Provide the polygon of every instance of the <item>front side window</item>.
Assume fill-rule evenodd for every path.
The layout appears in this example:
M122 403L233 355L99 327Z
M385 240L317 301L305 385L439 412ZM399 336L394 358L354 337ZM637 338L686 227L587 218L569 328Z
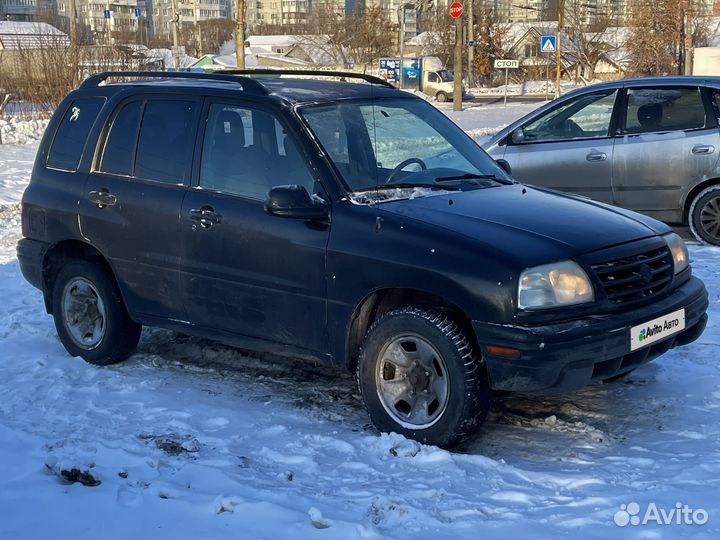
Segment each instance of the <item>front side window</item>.
M104 99L98 98L76 99L68 108L55 134L46 162L47 167L69 171L77 170L89 133L104 103Z
M275 117L263 111L242 106L214 104L209 107L201 161L200 188L246 197L258 200L265 200L270 189L282 185L302 185L312 194L315 180L296 144Z
M654 132L680 131L705 128L706 113L699 87L689 88L656 88L628 89L628 93L625 127L625 133L634 134Z
M608 137L609 133L613 110L617 94L617 89L612 91L600 92L578 97L554 109L523 127L524 142L541 142L575 139Z
M388 99L384 100L355 100L326 105L307 106L301 109L302 116L341 176L348 191L356 192L399 186L404 188L413 187L445 188L452 189L486 187L498 180L507 181L505 173L461 130L433 106L416 99Z

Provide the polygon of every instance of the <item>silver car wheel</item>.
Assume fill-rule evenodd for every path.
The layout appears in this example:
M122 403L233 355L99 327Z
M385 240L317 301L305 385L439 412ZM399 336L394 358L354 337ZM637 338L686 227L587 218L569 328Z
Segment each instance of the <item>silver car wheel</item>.
M73 342L78 346L86 350L91 350L97 347L103 339L106 331L107 317L105 306L95 286L85 278L78 277L66 283L62 295L62 309L63 321Z
M376 387L378 396L384 409L399 424L408 429L422 429L430 427L438 421L446 409L449 398L449 390L448 371L443 357L429 341L417 334L407 334L396 337L387 343L381 351L376 363Z
M704 232L709 236L718 240L720 240L720 197L713 197L705 203L700 212L700 224Z

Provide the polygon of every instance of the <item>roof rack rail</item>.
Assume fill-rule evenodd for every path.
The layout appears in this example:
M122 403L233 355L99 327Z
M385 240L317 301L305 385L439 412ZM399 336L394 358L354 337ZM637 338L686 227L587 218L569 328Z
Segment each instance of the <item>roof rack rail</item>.
M269 91L261 83L254 79L247 77L237 76L240 74L231 74L187 72L134 71L109 71L92 75L83 81L81 88L95 87L106 81L108 78L115 77L133 78L168 79L172 78L185 79L213 80L237 83L245 90L258 94L268 95Z
M284 75L319 76L335 77L360 79L373 84L377 84L392 88L396 87L386 80L379 77L362 73L339 71L313 70L303 69L248 69L242 70L230 68L217 71L216 73L232 74L239 75Z

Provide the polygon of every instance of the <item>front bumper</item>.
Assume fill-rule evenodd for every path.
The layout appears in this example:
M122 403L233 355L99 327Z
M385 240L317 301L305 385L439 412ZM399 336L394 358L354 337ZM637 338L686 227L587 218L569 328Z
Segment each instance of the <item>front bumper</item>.
M694 276L669 295L651 304L628 312L586 317L575 321L539 326L503 325L473 321L473 325L478 341L483 347L483 357L488 367L491 387L496 390L526 392L553 392L574 390L595 381L604 380L627 372L663 354L673 347L692 343L702 334L707 321L708 295L703 283ZM630 352L630 328L671 312L684 307L686 320L685 330L639 350ZM520 359L511 359L487 354L486 344L517 349L521 351Z

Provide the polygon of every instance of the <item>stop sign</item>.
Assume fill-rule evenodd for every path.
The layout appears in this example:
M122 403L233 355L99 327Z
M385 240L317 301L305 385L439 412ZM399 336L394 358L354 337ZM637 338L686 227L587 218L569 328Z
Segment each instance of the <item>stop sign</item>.
M461 17L463 14L463 5L459 2L456 1L450 5L449 10L450 16L456 19Z

